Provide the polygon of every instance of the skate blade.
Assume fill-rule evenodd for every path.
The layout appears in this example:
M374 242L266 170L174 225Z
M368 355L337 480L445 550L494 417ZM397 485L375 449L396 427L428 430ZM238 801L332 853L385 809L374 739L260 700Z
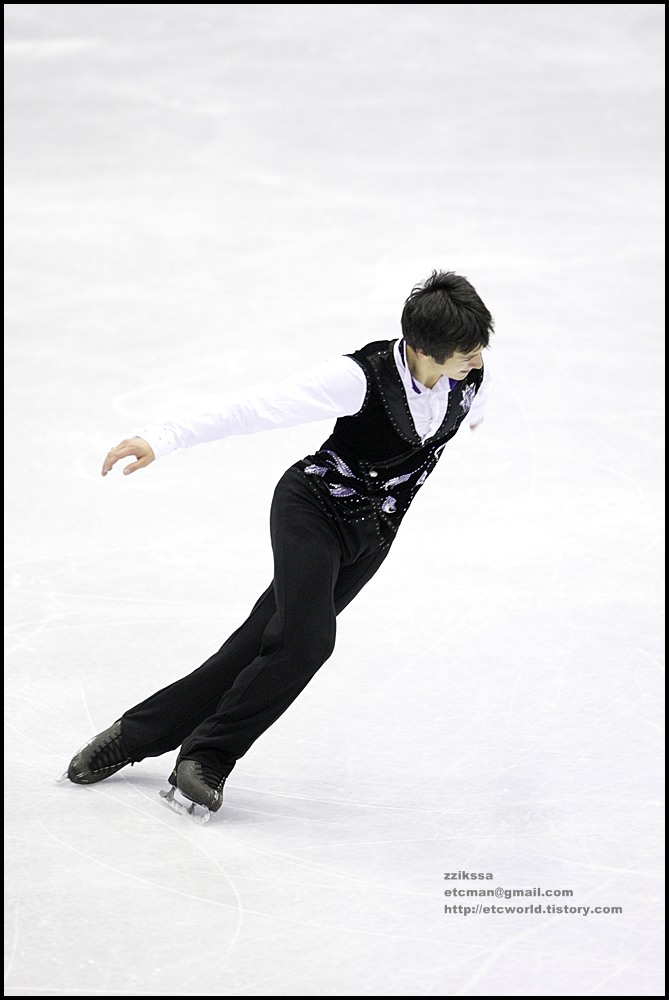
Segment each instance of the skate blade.
M56 783L61 783L67 780L69 780L69 775L67 771L55 779Z
M161 790L159 794L164 804L181 815L186 816L195 822L201 825L208 823L211 817L210 810L187 799L172 786L168 791Z

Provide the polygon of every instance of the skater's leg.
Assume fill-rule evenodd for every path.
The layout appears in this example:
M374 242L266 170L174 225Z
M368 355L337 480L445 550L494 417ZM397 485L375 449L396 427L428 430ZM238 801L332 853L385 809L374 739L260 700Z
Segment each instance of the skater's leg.
M89 784L103 780L129 764L173 750L180 745L187 734L213 711L220 700L221 694L231 686L236 676L259 653L263 632L275 609L273 588L271 586L259 599L246 622L231 636L222 647L199 668L185 677L162 689L129 710L118 720L87 743L71 760L66 775L76 784Z
M333 651L336 626L335 592L341 564L341 541L331 521L295 473L283 479L275 494L271 519L276 609L264 632L260 654L239 674L231 689L224 694L216 710L184 740L178 757L196 760L226 775L259 736L285 711ZM348 586L342 600L346 602L353 586Z
M106 730L72 760L69 777L80 770L88 772L80 778L82 783L98 780L128 763L159 755L184 744L200 725L211 718L226 691L230 689L239 675L263 654L271 653L272 636L271 621L278 627L274 584L259 599L246 622L201 667L157 692L125 713L112 745ZM374 550L371 555L353 560L352 564L340 567L340 541L321 510L317 508L315 519L313 499L305 501L303 489L297 488L297 508L295 504L295 478L294 474L285 476L277 491L273 512L273 541L278 540L283 524L293 525L291 543L299 554L305 555L304 541L310 535L313 551L307 562L316 573L318 585L323 584L324 610L311 619L319 624L314 642L308 642L308 630L300 623L300 597L291 619L298 623L297 645L306 643L311 653L311 663L301 681L287 674L289 682L282 698L257 723L248 745L284 711L330 653L334 640L334 618L353 598L374 573L385 557L387 550ZM283 540L279 545L282 567L298 561L286 557ZM305 591L312 599L318 590L306 577ZM303 533L303 519L306 512L306 523L313 522L307 533ZM211 759L220 764L220 753L214 749ZM204 762L208 755L206 749L199 756ZM324 636L321 654L317 647ZM236 752L235 760L244 752ZM228 773L234 763L229 761Z
M141 703L92 740L73 757L66 775L75 783L88 784L103 780L132 762L173 749L181 743L192 728L211 714L221 697L216 682L231 684L230 676L235 676L259 653L262 634L275 607L273 587L257 603L246 623L202 667ZM378 568L386 553L382 552L340 569L334 592L336 614L345 607ZM218 777L206 794L214 797L220 807L222 787L217 789ZM183 718L177 708L187 705L198 711ZM132 753L127 749L125 739L131 741ZM153 733L153 741L147 737ZM215 693L212 700L212 686Z
M179 747L187 735L215 710L223 693L231 687L238 675L260 652L263 633L275 610L274 590L271 585L257 602L246 621L228 639L223 646L198 668L182 678L163 688L124 713L121 719L125 745L132 760L136 762L151 756L157 756Z
M256 604L245 623L201 666L186 676L167 686L124 713L122 720L124 740L133 761L159 755L180 746L193 730L215 712L223 693L231 688L236 678L260 653L263 634L275 611L274 587L270 586ZM335 610L338 615L374 574L387 554L387 548L340 569L334 589Z

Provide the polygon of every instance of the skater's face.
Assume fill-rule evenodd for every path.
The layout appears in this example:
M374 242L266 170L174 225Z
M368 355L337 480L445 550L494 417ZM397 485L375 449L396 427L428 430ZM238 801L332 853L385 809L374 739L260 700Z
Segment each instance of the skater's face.
M417 352L429 367L431 375L436 378L446 376L455 380L463 380L472 369L481 369L483 365L482 348L468 353L457 352L447 359L443 364L439 364L432 358L419 352Z

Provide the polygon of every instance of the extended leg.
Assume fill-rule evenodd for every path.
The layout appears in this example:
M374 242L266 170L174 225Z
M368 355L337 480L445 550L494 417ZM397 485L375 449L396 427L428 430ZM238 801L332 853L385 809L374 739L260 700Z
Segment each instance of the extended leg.
M157 756L179 747L187 736L216 709L223 693L231 687L239 674L260 652L263 634L275 610L274 590L271 585L257 602L246 621L228 638L221 648L194 671L158 691L123 714L122 723L125 743L133 760L138 761L150 756Z

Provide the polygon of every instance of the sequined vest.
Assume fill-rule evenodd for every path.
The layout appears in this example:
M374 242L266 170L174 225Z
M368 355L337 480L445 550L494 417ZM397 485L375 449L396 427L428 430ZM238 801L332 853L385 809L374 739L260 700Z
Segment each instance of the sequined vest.
M455 434L464 420L482 381L483 370L473 369L462 381L451 380L447 410L441 425L434 435L422 443L412 419L403 383L394 359L394 341L380 341L371 343L349 355L364 371L367 381L367 392L361 409L353 416L339 417L331 435L316 452L298 463L311 489L329 513L346 522L369 520L373 522L382 545L389 545L414 497L436 465L445 445Z

